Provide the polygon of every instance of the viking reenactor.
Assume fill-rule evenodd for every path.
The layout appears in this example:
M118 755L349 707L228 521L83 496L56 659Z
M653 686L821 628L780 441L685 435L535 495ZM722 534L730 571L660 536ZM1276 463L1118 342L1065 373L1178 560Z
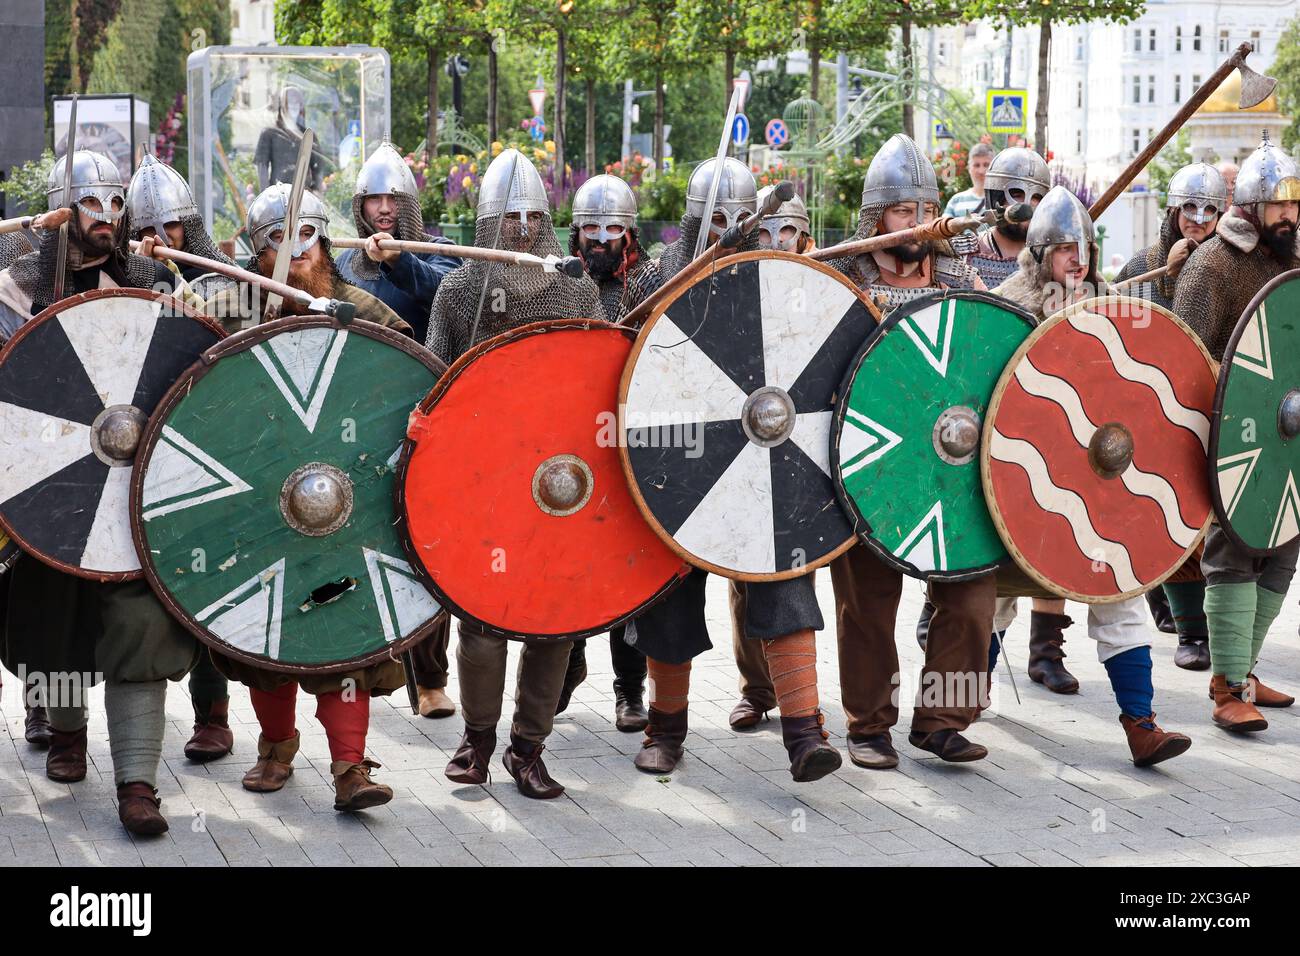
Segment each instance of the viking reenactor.
M1174 289L1173 311L1195 331L1216 361L1222 362L1235 329L1260 291L1279 274L1300 267L1295 247L1300 207L1300 172L1289 155L1269 142L1266 135L1260 146L1243 162L1232 193L1233 208L1219 220L1214 236L1204 241L1190 256ZM1204 609L1208 625L1215 723L1229 731L1250 732L1264 730L1268 723L1256 707L1289 707L1295 699L1263 684L1254 673L1268 629L1280 612L1300 554L1300 539L1286 540L1260 557L1250 553L1224 531L1221 514L1208 530L1201 565L1206 581ZM1220 376L1229 376L1239 366L1226 362ZM1264 356L1270 354L1267 338L1260 338ZM1270 512L1269 521L1281 526L1283 509L1275 520ZM1260 422L1260 442L1266 426Z
M476 344L508 330L537 321L560 318L598 318L603 315L596 285L586 276L576 278L527 267L472 259L451 272L441 282L429 317L428 349L450 364ZM570 655L570 644L564 641L524 642L516 678L515 709L503 763L524 796L539 799L559 797L565 789L548 774L542 755L545 742L551 732ZM488 781L490 759L496 748L496 727L501 716L508 647L506 639L469 620L460 621L457 664L465 732L444 773L456 783L482 784ZM534 165L516 150L506 149L494 159L482 177L476 214L476 246L541 255L561 255L544 186Z
M411 326L416 340L422 342L426 338L429 313L439 284L444 276L461 263L458 258L430 253L414 253L379 248L379 241L385 239L439 242L426 236L414 175L405 160L391 144L383 142L360 168L352 201L353 221L359 237L367 241L365 249L345 249L337 258L339 272L350 282L381 300ZM445 687L445 645L442 668L430 687Z
M626 181L612 175L601 174L586 181L574 195L569 246L569 254L581 257L587 273L597 285L606 319L616 321L623 313L629 279L640 267L644 254L639 241L636 198ZM622 732L644 731L648 718L644 702L644 684L647 672L644 654L624 641L625 628L621 626L610 631L611 662L614 671L615 725ZM572 642L572 649L556 713L566 710L573 692L586 678L585 639Z
M1097 269L1098 253L1094 226L1083 203L1064 186L1054 186L1037 207L1026 235L1026 247L1020 254L1018 272L993 291L1019 305L1040 321L1075 302L1107 294L1107 288ZM1152 638L1141 596L1115 602L1089 604L1088 633L1096 641L1098 657L1105 667L1121 711L1120 718L1135 765L1146 766L1181 755L1192 743L1185 735L1164 731L1154 721L1151 648ZM998 615L995 624L998 645L1016 613L1016 598L1026 596L1055 603L1063 609L1064 601L1032 580L1014 564L997 572ZM1031 623L1031 652L1040 660L1058 660L1063 654L1057 639L1045 639L1042 626Z
M981 142L971 147L968 156L968 170L972 183L972 188L954 194L948 201L942 215L955 217L969 215L987 207L988 174L996 161L995 150L991 145Z
M798 782L813 781L835 771L841 764L840 755L827 741L817 688L815 634L824 624L815 593L812 573L784 580L734 583L731 592L732 611L747 647L761 646L781 720L783 740L789 757L791 777ZM633 763L645 773L664 774L672 772L682 758L688 729L687 710L692 659L712 647L705 618L706 571L694 570L678 588L628 625L628 639L647 655L651 695L646 738ZM738 160L725 158L720 167L715 159L699 165L689 178L680 236L657 260L637 275L640 281L630 305L634 306L691 262L701 230L707 230L707 244L713 244L745 214L757 212L757 188L750 170ZM748 701L752 716L745 715L741 726L753 726L767 701ZM757 235L751 234L741 241L738 252L757 248ZM714 177L719 176L712 215L706 211Z
M1205 163L1194 163L1177 170L1167 186L1166 210L1158 241L1136 253L1116 276L1117 283L1167 266L1172 267L1165 275L1135 284L1126 294L1137 296L1171 309L1178 276L1182 265L1195 247L1213 235L1220 218L1229 208L1229 189L1218 170ZM1198 557L1193 557L1155 592L1165 595L1178 638L1174 660L1177 667L1192 670L1205 670L1211 666L1208 632L1203 606L1205 585Z
M364 249L346 249L337 258L338 271L346 280L385 303L410 326L417 341L425 341L432 302L442 278L461 263L457 257L383 249L379 248L380 239L431 241L425 234L415 178L404 158L391 144L383 141L358 172L352 204L353 221L359 237L367 241ZM446 695L450 617L446 617L434 634L410 649L421 715L428 718L445 718L455 713L455 703Z
M256 792L280 791L292 774L300 739L296 724L296 701L299 687L316 698L316 717L325 729L330 753L336 810L352 812L384 804L392 800L392 788L372 781L370 773L380 765L365 755L372 696L384 696L406 686L402 662L394 660L342 673L292 675L257 666L214 652L213 661L223 674L246 685L260 728L257 763L242 777L243 788ZM324 205L310 190L302 193L296 242L283 234L291 191L288 185L278 182L262 192L249 206L246 227L255 252L249 270L261 275L273 275L278 256L286 252L293 257L286 282L317 297L333 298L356 305L355 318L387 326L409 335L409 327L392 310L370 294L347 283L338 272L329 250L328 213ZM286 313L297 313L302 305L286 299L283 304Z
M105 706L120 820L129 832L155 835L169 829L157 796L157 774L166 722L166 684L186 676L198 659L198 643L166 611L143 579L107 584L69 574L39 560L20 560L7 575L10 590L4 632L3 661L9 670L46 676L46 707L52 732L45 765L48 778L66 784L83 780L87 771L87 721L85 691L100 674L105 683ZM184 286L163 264L128 252L124 227L125 193L116 165L103 154L78 150L71 158L70 192L65 196L68 156L61 158L49 172L49 208L71 207L74 214L68 223L63 293L56 293L60 239L58 229L45 232L39 249L20 257L0 275L0 342L45 308L64 298L94 289L129 288L178 291Z
M848 751L853 764L870 769L893 769L899 764L889 730L898 720L897 679L899 668L894 632L903 583L903 573L887 565L864 545L856 545L830 564L837 609L837 631L842 699L848 725ZM916 704L909 742L950 762L981 760L988 750L961 735L976 717L988 688L965 695L966 675L986 673L995 600L995 581L990 575L963 582L932 581L928 585L928 600L936 609L930 622L920 686L943 689ZM909 137L897 133L874 156L866 172L856 239L903 230L936 218L940 197L933 164ZM977 273L953 253L946 241L903 244L865 255L829 261L887 312L923 294L946 288L985 288Z
M808 211L803 199L796 194L789 200L781 204L775 213L764 218L759 226L759 243L761 248L778 250L802 254L810 252L816 248L812 235ZM759 191L757 201L761 208L766 197L775 187L767 186Z
M1032 149L1014 147L1001 150L994 159L985 178L984 196L986 208L1001 209L1023 203L1036 207L1051 187L1049 168L1044 159ZM986 286L992 288L1008 279L1017 269L1018 257L1025 244L1028 222L1014 222L1003 219L993 228L979 234L977 250L966 260L980 275Z

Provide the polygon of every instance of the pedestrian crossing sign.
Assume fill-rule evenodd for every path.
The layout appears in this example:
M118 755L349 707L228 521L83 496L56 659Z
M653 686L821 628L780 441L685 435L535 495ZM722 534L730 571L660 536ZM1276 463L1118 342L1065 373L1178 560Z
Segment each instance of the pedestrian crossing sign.
M988 89L986 93L986 125L989 132L999 134L1022 134L1026 132L1026 115L1027 89Z

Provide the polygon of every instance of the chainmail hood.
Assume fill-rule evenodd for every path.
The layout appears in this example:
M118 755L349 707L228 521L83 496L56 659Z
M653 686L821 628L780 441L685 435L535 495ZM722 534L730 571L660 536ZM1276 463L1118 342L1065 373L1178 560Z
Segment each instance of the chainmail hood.
M235 265L235 261L222 252L205 228L202 218L198 215L188 215L180 219L185 238L185 247L183 251L230 265ZM128 212L124 215L126 234L132 240L139 240L143 226L137 229Z
M1045 313L1052 284L1051 259L1045 255L1040 263L1027 247L1021 251L1017 259L1018 269L1009 279L991 291L1009 300L1023 308L1041 321L1049 316ZM1093 286L1093 290L1088 297L1108 295L1108 286L1096 269L1098 250L1095 243L1091 246L1089 271L1085 281Z
M862 287L873 284L879 279L879 271L873 259L868 255L841 257L825 260L825 264L841 272ZM860 240L876 235L882 216L889 205L876 204L861 207L858 226L854 234L846 238L845 242ZM931 240L930 247L939 264L946 266L960 262L961 258L948 240ZM964 270L947 268L941 271L956 273Z
M424 227L423 218L417 199L404 193L391 193L397 207L397 225L392 233L394 239L410 241L425 241L427 237ZM381 264L370 259L360 248L351 258L350 264L357 277L366 281L373 281L379 277ZM358 238L366 239L378 231L363 217L364 202L369 196L364 194L355 194L352 200L352 215Z

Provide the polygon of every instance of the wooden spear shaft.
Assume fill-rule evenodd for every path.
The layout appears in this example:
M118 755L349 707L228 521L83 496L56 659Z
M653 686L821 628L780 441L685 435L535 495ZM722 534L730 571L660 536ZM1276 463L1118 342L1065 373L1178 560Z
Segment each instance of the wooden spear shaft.
M986 222L984 216L966 216L962 217L942 217L934 221L908 229L845 242L810 252L807 257L821 261L837 258L860 255L906 243L949 238L961 232L978 228Z
M245 270L240 267L157 244L152 251L153 258L171 260L181 264L190 265L216 272L237 280L255 284L270 292L274 292L282 297L310 305L315 299L309 293L265 276ZM132 251L138 253L140 242L133 240L129 243Z
M552 264L568 274L564 268L573 257L547 259L532 254L515 252L508 250L474 246L467 247L453 244L391 239L383 239L378 241L381 249L418 254L434 254L462 258L496 262L504 264L538 268L545 268ZM344 237L330 239L330 246L340 248L363 249L367 240Z

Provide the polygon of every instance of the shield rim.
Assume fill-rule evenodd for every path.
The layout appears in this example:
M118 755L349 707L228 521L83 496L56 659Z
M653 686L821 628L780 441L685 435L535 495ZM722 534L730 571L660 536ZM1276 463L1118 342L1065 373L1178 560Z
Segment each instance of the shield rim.
M625 407L633 373L650 331L671 306L699 283L711 281L718 272L745 262L765 260L786 260L804 264L840 283L862 303L875 321L877 327L869 334L874 334L882 322L880 310L843 274L819 261L802 254L773 250L753 250L727 255L711 261L708 267L701 265L694 281L683 285L670 296L657 303L641 327L620 379L618 398L619 410ZM641 494L625 443L622 438L620 425L619 456L633 499L645 520L664 543L690 566L736 581L757 582L787 580L807 575L829 564L858 542L854 532L844 541L798 569L767 573L743 572L717 565L691 553L679 545L663 527ZM833 476L829 476L838 505L838 494ZM853 515L844 514L852 525Z
M134 288L110 288L93 290L66 297L48 307L18 328L0 350L0 366L9 358L12 349L42 323L52 321L64 311L89 301L114 298L134 298L154 302L164 302L166 307L174 309L173 316L181 316L199 323L215 334L218 340L213 347L225 340L229 335L220 324L172 294ZM2 509L0 509L0 529L25 553L47 565L72 576L101 583L120 583L139 579L144 576L143 568L124 572L98 572L72 565L44 555L27 542L8 525ZM133 484L143 445L143 434L131 466ZM130 506L128 502L128 520L130 520Z
M148 461L167 417L192 386L209 372L222 358L246 351L281 333L310 328L325 328L351 332L395 346L417 360L436 375L441 373L442 361L407 336L375 323L357 319L344 323L331 317L310 315L287 317L249 327L232 334L205 351L196 362L179 377L159 402L149 420L141 440L141 451L137 459ZM360 656L322 665L285 664L243 651L213 636L178 603L162 583L152 560L145 535L142 502L144 468L136 468L132 476L129 501L132 537L139 555L144 575L155 595L172 616L202 643L224 656L264 670L291 675L319 675L343 673L398 659L400 655L433 632L447 614L445 606L412 634Z
M1016 565L1034 582L1056 596L1088 605L1100 605L1118 603L1146 594L1172 576L1196 551L1203 541L1213 517L1213 508L1191 544L1167 571L1139 589L1103 596L1081 594L1052 582L1031 566L1009 535L992 491L989 438L1004 393L1014 375L1015 368L1034 344L1050 330L1076 312L1086 310L1096 304L1127 300L1171 319L1195 345L1205 359L1212 374L1216 372L1214 360L1196 333L1172 311L1151 301L1133 296L1106 295L1090 297L1060 310L1039 323L1008 362L995 388L981 434L980 471L987 506L1000 537Z
M833 480L841 508L851 519L858 537L883 563L909 577L925 581L956 583L978 579L994 573L1012 561L1009 551L1006 558L995 563L957 572L922 572L914 566L900 559L881 544L872 534L871 526L844 487L838 452L851 387L859 371L876 345L904 319L930 304L955 298L995 305L1016 314L1028 323L1030 336L1040 324L1033 315L1010 300L986 291L972 290L940 290L914 298L893 309L862 346L847 371L838 391L831 441ZM980 450L982 455L984 436L981 427ZM993 407L991 400L986 412ZM981 490L983 485L981 470Z
M1293 543L1296 539L1270 548L1260 548L1247 544L1235 531L1226 516L1217 477L1217 466L1222 406L1233 364L1232 359L1250 318L1267 297L1280 286L1289 282L1300 280L1300 269L1292 269L1275 276L1256 293L1238 319L1216 372L1216 387L1212 411L1208 461L1213 515L1218 525L1234 545L1252 557L1264 557L1274 554Z
M405 489L409 463L417 442L408 435L403 441L394 488L396 507L399 515L398 530L409 561L423 584L457 619L470 622L494 637L543 643L577 640L597 636L627 623L661 600L684 580L690 569L686 564L651 597L626 614L610 622L580 631L557 633L526 633L506 630L484 621L461 607L435 582L427 570L410 535L405 499ZM484 354L528 337L549 332L594 329L620 331L625 337L634 338L635 331L627 327L601 320L581 318L566 318L539 321L514 328L478 343L456 359L417 407L418 414L427 415L470 364Z

